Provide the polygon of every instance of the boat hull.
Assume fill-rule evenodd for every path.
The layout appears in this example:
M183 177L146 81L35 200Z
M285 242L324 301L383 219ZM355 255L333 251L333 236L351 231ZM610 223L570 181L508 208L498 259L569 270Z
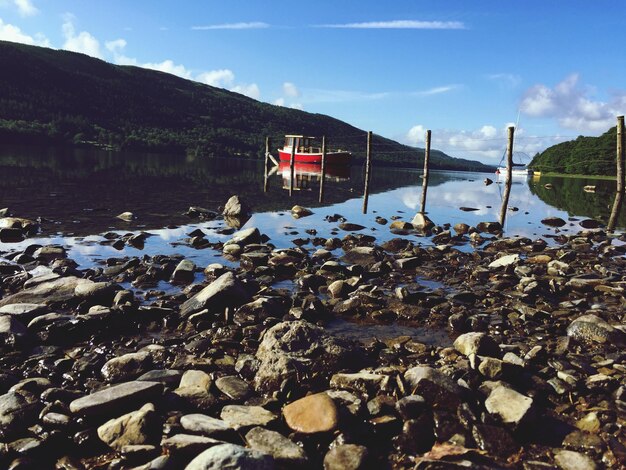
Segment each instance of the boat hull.
M346 165L350 163L351 154L348 152L328 152L326 155L326 163L330 165ZM322 153L300 153L296 152L294 156L294 161L300 163L321 163L322 159ZM278 151L280 160L289 162L291 159L291 153L279 149Z
M515 177L528 177L533 175L533 170L532 170L525 168L521 169L517 169L513 168L511 172L512 176ZM499 167L496 172L499 176L506 177L507 173L507 169L505 168Z

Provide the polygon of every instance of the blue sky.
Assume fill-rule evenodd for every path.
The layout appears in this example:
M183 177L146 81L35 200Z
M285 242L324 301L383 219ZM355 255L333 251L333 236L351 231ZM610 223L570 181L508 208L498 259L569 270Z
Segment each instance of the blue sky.
M616 51L626 44L626 10L618 2L566 0L540 1L419 1L323 0L314 2L221 0L190 1L0 0L0 39L79 51L111 62L153 68L245 94L265 102L331 115L354 125L408 144L422 146L425 129L433 129L433 147L455 156L496 163L503 153L507 126L519 121L515 148L531 155L547 146L581 135L599 135L615 124L615 116L626 113L626 54Z

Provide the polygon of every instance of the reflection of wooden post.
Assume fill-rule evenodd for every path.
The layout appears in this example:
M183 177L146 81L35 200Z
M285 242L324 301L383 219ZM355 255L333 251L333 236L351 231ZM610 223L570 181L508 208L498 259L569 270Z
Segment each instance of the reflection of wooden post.
M290 179L289 192L289 196L293 196L292 195L294 184L294 175L295 155L297 138L293 137L291 153L290 158Z
M514 137L514 132L515 128L512 126L508 128L507 157L507 166L506 173L505 190L503 198L502 203L500 214L500 223L503 228L505 223L512 182L513 149Z
M617 116L617 122L616 163L617 167L616 182L616 194L608 224L607 230L610 232L614 231L621 209L623 201L625 186L624 159L624 116Z
M322 149L321 172L320 187L319 198L319 202L322 203L324 198L324 188L326 169L326 140L324 135L322 138Z
M363 213L366 214L367 212L369 193L369 186L371 174L371 161L372 153L371 155L372 143L372 132L368 130L367 137L366 165L365 177L364 190Z
M426 198L428 186L429 178L429 165L430 153L431 133L431 129L426 131L425 143L424 164L423 183L421 201L421 207L420 212L425 213Z
M271 145L271 141L270 137L266 137L265 157L264 162L264 192L268 192L269 182L268 174L269 158Z

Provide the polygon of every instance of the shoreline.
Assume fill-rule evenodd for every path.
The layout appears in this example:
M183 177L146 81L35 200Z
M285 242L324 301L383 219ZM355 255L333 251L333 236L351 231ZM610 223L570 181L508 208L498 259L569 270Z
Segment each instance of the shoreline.
M625 248L599 229L555 236L553 247L539 239L503 238L495 224L427 228L434 246L419 246L401 235L378 245L372 235L359 235L358 228L341 221L338 235L323 239L311 234L312 249L276 248L254 227L235 232L228 241L211 243L199 229L188 237L190 246L221 252L233 267L215 263L201 267L179 257L162 255L107 259L102 266L79 271L62 247L35 247L8 254L12 264L1 264L0 331L0 443L0 465L26 459L43 469L59 461L80 463L86 468L181 468L206 454L244 455L259 468L439 468L442 459L470 463L475 468L538 468L578 464L593 468L625 465L623 419L626 403L624 288ZM447 344L428 344L409 335L356 342L331 333L324 325L336 318L385 325L401 322L447 333ZM159 293L159 281L171 284L176 289ZM293 289L272 288L279 281L289 282ZM198 271L205 273L203 283L192 283ZM474 243L475 249L467 253L457 247ZM144 295L122 287L130 284Z

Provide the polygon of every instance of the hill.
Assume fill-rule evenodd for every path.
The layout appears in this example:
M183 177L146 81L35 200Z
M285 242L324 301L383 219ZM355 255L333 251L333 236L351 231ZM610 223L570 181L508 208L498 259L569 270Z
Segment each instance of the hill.
M332 117L263 103L239 94L160 72L132 66L117 66L82 54L0 41L0 141L8 143L26 143L92 145L109 148L217 156L240 155L253 158L262 157L265 136L272 136L276 145L285 134L326 135L331 145L352 151L357 159L364 157L366 132ZM423 149L406 146L380 136L375 136L373 148L376 161L398 166L423 164ZM455 158L434 150L431 155L432 168L463 170L491 170L480 162Z
M529 166L534 169L544 172L595 175L616 175L616 127L613 127L599 137L586 137L580 136L574 140L561 143L548 148L534 157Z

